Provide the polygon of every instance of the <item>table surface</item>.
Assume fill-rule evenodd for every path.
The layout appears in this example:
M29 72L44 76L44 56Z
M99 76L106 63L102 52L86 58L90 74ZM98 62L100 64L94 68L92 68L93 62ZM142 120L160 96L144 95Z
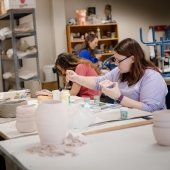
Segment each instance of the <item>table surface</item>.
M143 119L129 120L124 121L120 121L120 116L120 112L119 108L106 107L106 109L103 109L93 113L96 118L95 118L94 122L94 126L87 128L84 130L82 131L86 132L93 131L93 130L107 128L115 126L121 126L127 124L127 125L134 122L139 122L143 121ZM21 137L30 135L37 134L37 131L29 133L19 133L17 129L16 128L16 120L11 118L10 119L0 118L0 136L5 139L9 139ZM151 115L151 113L142 111L135 109L129 109L128 114L128 119L141 117L142 116L146 116ZM30 99L29 104L35 104L36 100L31 100ZM104 122L111 121L109 120L114 121L106 124ZM96 125L99 123L100 124L100 126ZM75 99L77 99L77 97L72 98ZM76 108L76 104L75 106L73 105L75 107L74 109ZM115 121L119 120L118 122L115 122ZM101 124L102 122L104 123L103 125ZM79 120L81 118L80 116Z
M37 169L46 170L48 169L53 170L59 169L60 170L114 170L112 169L121 170L170 170L170 147L161 146L157 144L153 136L152 131L152 124L143 126L125 129L121 130L98 134L93 135L85 136L85 140L87 144L80 147L77 149L78 155L76 156L72 156L68 154L64 156L52 157L42 157L35 153L33 154L25 150L35 145L39 144L39 139L38 135L23 137L9 140L1 141L0 144L0 150L8 157L19 167L22 169L39 170Z

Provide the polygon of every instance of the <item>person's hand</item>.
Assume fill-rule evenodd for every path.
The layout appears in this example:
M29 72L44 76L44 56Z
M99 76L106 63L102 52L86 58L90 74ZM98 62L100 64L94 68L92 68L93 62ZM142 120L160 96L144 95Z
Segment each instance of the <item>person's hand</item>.
M114 86L114 82L113 82L109 80L104 80L99 83L99 84L102 88L106 87L105 88L107 87L110 88Z
M38 91L36 92L36 96L52 96L52 92L48 90L44 89L40 91Z
M95 54L95 56L99 61L102 56L102 54Z
M103 83L104 84L106 85L101 85L102 89L102 92L106 95L113 99L115 99L115 100L119 98L121 94L120 90L118 86L118 83L116 82L112 82L108 80L107 82ZM102 82L99 83L101 84Z
M75 73L75 72L71 70L67 70L66 73L66 80L69 81L76 82L76 78L78 77L77 73Z

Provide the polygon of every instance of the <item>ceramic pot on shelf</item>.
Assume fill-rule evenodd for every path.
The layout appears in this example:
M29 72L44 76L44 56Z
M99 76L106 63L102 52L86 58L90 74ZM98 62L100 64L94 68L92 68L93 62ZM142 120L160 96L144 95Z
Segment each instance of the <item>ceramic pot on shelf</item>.
M36 111L36 115L37 131L38 129L41 144L50 145L55 145L62 144L67 132L68 125L68 108L67 104L56 100L48 100L46 101L42 101L42 103L40 103Z

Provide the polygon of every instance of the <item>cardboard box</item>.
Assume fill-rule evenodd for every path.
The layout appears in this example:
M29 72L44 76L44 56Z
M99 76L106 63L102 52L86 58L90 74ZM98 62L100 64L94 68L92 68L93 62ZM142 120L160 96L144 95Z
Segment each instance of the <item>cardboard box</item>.
M36 8L36 0L4 0L4 4L5 8L6 11L10 9L14 9L29 8Z

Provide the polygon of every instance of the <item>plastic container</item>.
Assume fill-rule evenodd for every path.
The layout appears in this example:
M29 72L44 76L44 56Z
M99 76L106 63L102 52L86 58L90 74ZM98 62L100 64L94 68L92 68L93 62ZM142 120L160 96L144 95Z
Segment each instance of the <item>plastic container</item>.
M126 107L121 107L120 110L120 119L124 120L128 118L128 108Z
M70 102L70 95L69 90L64 89L64 90L61 91L60 98L62 102L69 104Z

